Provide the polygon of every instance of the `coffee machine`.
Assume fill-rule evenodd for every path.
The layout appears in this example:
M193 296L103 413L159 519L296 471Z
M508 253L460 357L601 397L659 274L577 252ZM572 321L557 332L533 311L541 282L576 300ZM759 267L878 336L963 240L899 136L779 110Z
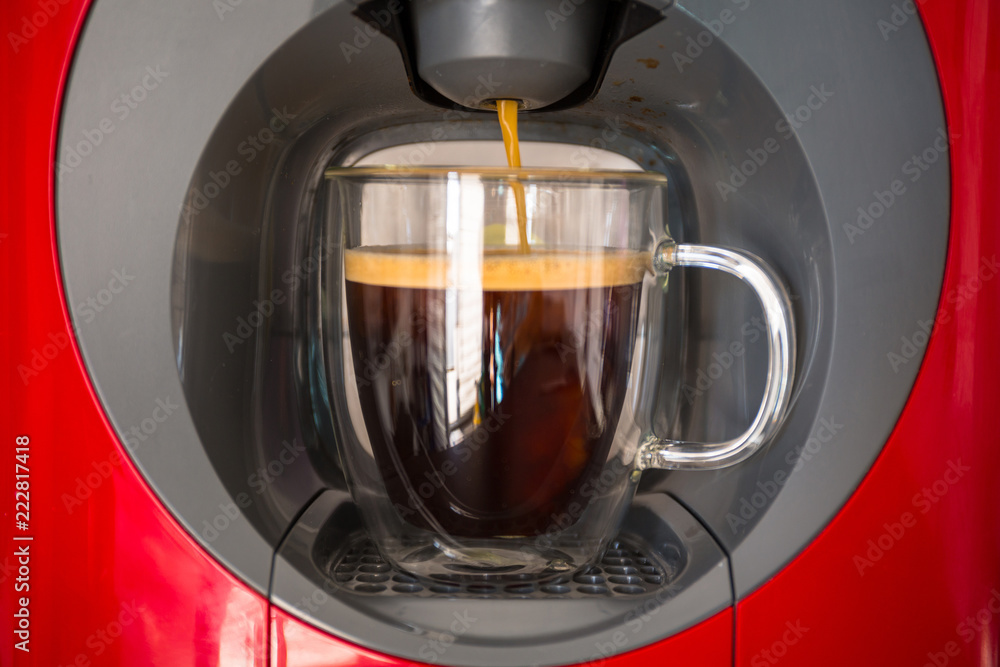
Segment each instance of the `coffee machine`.
M25 224L3 241L24 284L12 288L12 304L29 318L11 342L11 434L31 441L37 520L15 534L32 537L30 604L9 603L31 613L27 648L4 647L4 664L460 665L480 667L592 664L973 664L996 658L999 602L997 504L990 492L1000 444L989 410L996 401L997 250L996 129L985 121L997 104L997 10L986 2L927 3L718 0L369 0L74 1L10 5L15 89L27 91L24 171L13 176ZM647 472L620 534L593 572L542 585L425 585L391 569L368 544L333 445L338 427L319 376L328 352L310 332L322 303L317 269L342 251L317 235L328 201L322 173L394 149L414 163L432 163L450 142L478 142L493 151L501 135L488 103L500 97L523 101L522 140L563 144L574 167L601 151L669 177L668 230L677 240L739 247L762 257L784 279L792 296L798 353L791 408L779 434L754 458L718 471ZM759 306L749 290L724 277L680 271L661 310L664 351L655 407L640 417L661 437L716 442L742 432L758 403L766 375Z

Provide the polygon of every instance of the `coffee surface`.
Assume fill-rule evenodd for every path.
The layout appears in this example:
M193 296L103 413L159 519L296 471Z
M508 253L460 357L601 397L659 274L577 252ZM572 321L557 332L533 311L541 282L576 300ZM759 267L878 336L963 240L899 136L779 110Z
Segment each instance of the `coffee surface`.
M471 286L489 290L532 290L599 287L638 283L649 268L648 252L608 249L594 251L550 250L537 249L528 254L508 249L485 250L480 259L456 257L419 248L399 246L353 248L345 252L346 280L373 285L436 289Z

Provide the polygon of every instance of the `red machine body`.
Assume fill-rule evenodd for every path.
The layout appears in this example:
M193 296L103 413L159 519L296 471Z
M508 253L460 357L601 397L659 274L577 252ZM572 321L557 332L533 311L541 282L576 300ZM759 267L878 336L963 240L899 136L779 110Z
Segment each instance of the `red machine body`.
M8 111L5 126L3 257L6 309L0 347L8 379L3 384L3 543L0 566L5 636L0 645L0 662L6 665L205 665L346 666L414 664L357 647L302 623L272 606L221 566L173 519L139 475L106 418L75 341L61 283L54 211L54 160L61 101L77 37L86 19L87 0L12 0L2 8L6 49L2 61ZM995 477L1000 467L1000 391L995 375L1000 369L1000 282L996 263L1000 248L1000 128L1000 41L1000 6L985 0L931 1L918 6L937 63L951 141L951 222L946 273L937 316L917 382L894 431L866 478L837 516L784 570L735 606L667 640L605 660L605 665L691 664L704 665L997 665L1000 639L1000 513ZM15 509L15 491L23 489L23 505Z

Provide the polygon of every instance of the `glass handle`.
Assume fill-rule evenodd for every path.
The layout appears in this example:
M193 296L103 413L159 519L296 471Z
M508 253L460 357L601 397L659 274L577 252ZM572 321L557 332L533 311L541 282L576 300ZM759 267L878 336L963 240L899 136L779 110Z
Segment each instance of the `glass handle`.
M708 444L664 440L647 433L640 445L637 457L638 469L708 469L729 466L749 458L772 436L781 424L790 399L794 361L793 323L789 297L777 276L762 260L748 253L725 248L699 245L679 244L666 240L659 244L653 254L653 268L657 275L664 275L675 266L690 266L717 269L739 278L752 288L763 306L769 357L766 383L760 407L752 423L746 431L734 439L718 443Z

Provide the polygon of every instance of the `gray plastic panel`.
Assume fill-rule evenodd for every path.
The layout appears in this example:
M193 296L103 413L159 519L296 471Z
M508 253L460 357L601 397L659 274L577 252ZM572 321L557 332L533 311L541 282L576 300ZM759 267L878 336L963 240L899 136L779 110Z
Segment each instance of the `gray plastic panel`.
M312 1L245 2L220 16L212 4L193 0L164 3L153 0L98 0L92 8L78 46L64 102L60 132L57 185L57 226L66 295L85 361L102 404L147 480L176 517L232 570L261 592L266 592L274 548L289 521L319 487L298 440L281 460L281 438L270 451L258 451L242 431L244 405L235 399L191 406L179 377L172 319L181 304L172 300L172 275L179 218L191 178L218 120L262 60L314 15ZM249 456L222 461L206 448L192 415L199 410L218 410L218 422L246 444ZM253 271L257 267L259 247L252 234L219 235L223 263ZM89 313L82 304L105 289L115 270L135 277L99 311ZM218 365L217 373L235 370L243 387L245 370L236 355ZM180 406L145 432L159 401ZM235 478L246 490L249 507L236 505L236 494L221 481ZM232 158L249 167L236 139L216 171ZM218 285L222 297L240 295L240 284L231 279ZM279 484L266 484L267 493L256 492L272 462ZM226 312L226 327L236 329L236 314ZM249 521L256 509L269 514L266 520ZM238 303L244 317L253 310ZM245 128L244 137L259 126Z
M724 555L706 531L672 499L660 493L637 500L624 524L624 533L642 536L650 551L663 557L672 573L660 589L635 596L596 595L582 598L567 592L544 598L527 598L500 592L478 596L443 594L430 598L416 598L403 594L382 596L356 594L335 581L325 567L326 560L362 526L348 494L331 490L318 498L306 511L278 552L273 579L274 598L279 606L344 639L384 652L436 663L477 667L518 667L572 664L591 661L631 650L676 633L730 605L730 579ZM455 619L466 620L455 628Z
M478 108L485 100L518 99L528 108L544 107L570 94L589 78L600 44L601 30L607 11L607 0L593 0L561 8L559 0L507 0L503 3L477 0L411 0L415 55L420 76L440 93L464 107Z
M322 423L290 378L306 377L311 352L297 334L293 298L245 336L239 325L307 254L310 218L323 165L406 141L500 138L491 117L432 108L411 94L395 44L380 35L362 41L350 3L246 0L223 14L200 0L97 0L84 31L66 93L61 129L56 211L67 298L84 358L105 409L149 483L170 509L216 558L260 591L267 590L272 554L297 513L321 487L343 487ZM788 282L794 298L800 354L795 402L781 436L764 453L739 466L718 472L644 473L643 496L668 491L702 520L731 555L738 597L760 585L804 547L848 498L884 444L914 381L920 358L893 369L886 357L934 315L943 271L948 217L948 157L934 145L945 128L935 74L921 26L915 19L885 41L876 20L892 11L890 0L703 1L669 9L667 19L618 48L597 98L578 108L525 117L524 137L600 146L622 153L671 177L670 226L676 239L738 246L765 258ZM749 421L759 394L763 351L753 336L758 305L736 282L692 270L671 277L659 401L645 417L661 434L713 440L733 435ZM289 564L275 602L318 626L326 622L352 636L357 610L322 619L295 605L310 582L308 571ZM650 641L731 602L729 588L692 580L701 607L669 604L675 624L650 623ZM98 310L84 304L107 288L116 271L135 277ZM259 150L246 143L280 115L287 118ZM421 644L402 638L385 649L415 658ZM158 401L178 405L163 422L152 421ZM912 159L928 150L936 161L922 170ZM184 214L200 193L209 201L194 214ZM858 226L858 206L872 211L872 222ZM724 353L737 342L744 350L723 364ZM581 657L590 639L565 649ZM511 664L497 648L495 664ZM221 175L232 160L238 174ZM800 115L794 128L784 114Z
M731 120L743 125L730 144L727 165L741 164L772 136L782 142L780 150L728 200L746 197L744 205L762 218L797 217L789 226L800 229L816 211L774 207L776 193L803 190L811 176L820 196L829 231L829 269L820 261L825 249L815 246L785 247L788 238L762 238L763 229L702 225L701 241L746 246L772 261L790 251L821 291L833 288L832 298L810 312L805 284L794 286L798 318L815 317L830 336L829 347L802 345L797 400L783 434L765 454L739 466L708 475L676 474L663 483L709 525L731 554L736 595L741 598L775 573L820 531L856 487L885 443L912 387L922 354L895 368L887 356L934 318L941 287L949 221L949 171L945 123L936 73L923 29L916 19L886 40L877 23L893 10L890 1L758 3L690 0L682 8L721 33L690 63L680 60L682 75L671 54L688 55L688 35L698 39L702 32L683 29L679 19L662 45L660 87L679 104L701 107L704 122L723 128ZM712 365L732 342L748 343L745 359L758 352L743 333L754 312L718 317L702 332L704 349L689 367L686 385L698 387L691 370L714 371ZM780 116L749 118L735 108L745 101L731 93L724 53L729 49L749 67L780 106ZM780 182L765 182L791 141L784 141L782 115L793 115L795 137L806 157L803 173ZM653 47L649 33L625 45L618 62L647 56ZM686 82L708 76L719 82L714 95L689 96ZM718 187L699 219L719 217ZM735 363L732 377L751 369ZM738 414L729 429L747 423ZM918 164L925 151L929 159L924 168ZM860 217L859 206L869 211L871 218ZM726 383L714 380L710 392ZM751 406L760 394L750 391Z

